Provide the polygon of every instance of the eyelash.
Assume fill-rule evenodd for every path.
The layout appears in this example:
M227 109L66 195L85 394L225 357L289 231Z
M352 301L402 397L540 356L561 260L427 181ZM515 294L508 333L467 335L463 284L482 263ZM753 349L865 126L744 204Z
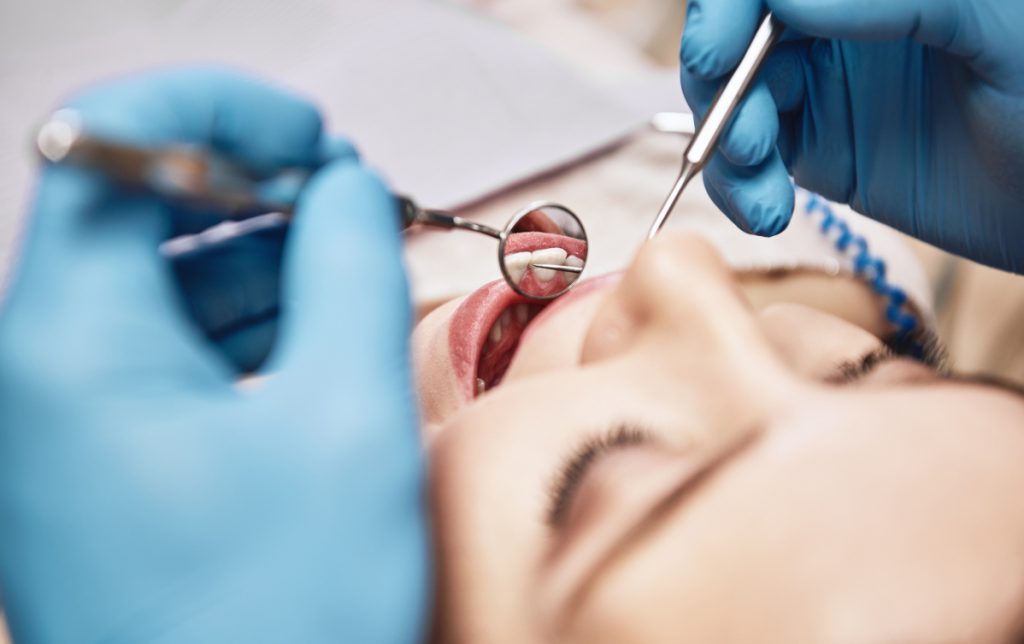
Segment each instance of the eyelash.
M548 506L545 515L547 525L553 528L561 525L565 519L573 499L590 468L602 457L615 450L649 443L655 440L650 432L626 425L619 425L604 433L588 437L561 466L550 488Z
M900 357L887 346L883 346L864 355L860 359L841 363L833 374L826 378L827 383L839 385L852 384L862 379L885 363Z
M860 359L841 363L836 369L835 373L827 377L826 382L839 385L852 384L864 378L886 363L898 359L905 359L917 362L931 369L941 376L949 376L948 360L944 348L933 338L926 338L919 352L906 352L905 347L886 345L865 354Z
M549 489L549 500L545 517L547 526L558 527L563 522L573 499L588 471L601 457L616 449L651 443L656 439L651 432L624 424L620 424L601 434L588 437L561 466ZM898 348L884 346L868 353L856 360L842 363L837 368L836 373L825 380L832 384L850 384L862 379L882 365L892 360L903 358L919 361L941 374L945 372L946 355L938 342L925 343L925 350L922 356L907 355Z

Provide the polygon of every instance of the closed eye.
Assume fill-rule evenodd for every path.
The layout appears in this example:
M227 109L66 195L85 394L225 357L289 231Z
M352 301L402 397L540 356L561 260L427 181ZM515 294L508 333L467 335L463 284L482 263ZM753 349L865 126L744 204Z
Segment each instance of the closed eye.
M848 385L858 382L889 362L900 360L910 360L922 364L941 376L949 375L947 352L933 332L927 331L917 338L917 342L892 341L866 354L855 360L845 361L837 365L833 373L825 377L825 383L837 385Z
M856 360L846 361L838 364L833 373L825 377L825 383L836 385L847 385L855 383L868 376L882 365L902 357L898 355L888 347L883 345Z
M547 525L555 529L563 524L575 496L586 477L588 471L602 458L615 450L654 442L654 436L648 431L629 425L620 424L601 434L589 436L577 447L558 470L549 493L550 499L545 516Z

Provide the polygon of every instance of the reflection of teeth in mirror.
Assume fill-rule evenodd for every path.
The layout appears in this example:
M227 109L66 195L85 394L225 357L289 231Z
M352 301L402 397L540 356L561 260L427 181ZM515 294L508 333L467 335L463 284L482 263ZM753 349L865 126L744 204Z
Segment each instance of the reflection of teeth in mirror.
M564 249L558 248L548 248L532 251L531 264L544 264L563 265L567 257L567 253ZM545 269L533 267L532 270L536 278L540 282L547 282L553 279L556 275L557 271L550 269Z
M513 282L517 284L522 280L531 261L532 252L520 252L507 255L504 258L505 265L508 273Z
M574 255L570 255L565 259L564 265L577 268L583 268L585 264L584 260Z

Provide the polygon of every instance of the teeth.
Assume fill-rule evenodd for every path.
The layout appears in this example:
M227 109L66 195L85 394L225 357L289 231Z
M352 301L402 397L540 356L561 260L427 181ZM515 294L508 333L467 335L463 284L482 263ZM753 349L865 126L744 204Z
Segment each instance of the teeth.
M562 265L579 268L583 268L585 264L584 260L574 255L568 255L564 249L552 247L536 250L532 252L522 252L506 255L504 259L507 271L515 283L520 283L529 268L538 281L547 282L553 279L559 272L551 269L538 268L532 264L541 264Z
M564 249L558 248L546 248L533 251L531 259L532 263L553 264L563 264L567 257L567 253Z
M477 395L482 394L486 389L486 385L485 381L481 378L476 378L476 391Z
M492 326L489 335L489 340L493 343L497 343L501 340L503 331L500 319Z
M504 256L505 265L510 277L517 284L521 281L531 261L532 252L519 252Z
M533 251L531 259L531 263L536 264L552 264L563 265L567 257L567 252L560 248L546 248ZM550 269L544 269L533 267L532 270L537 280L541 282L547 282L553 279L556 275L557 271Z
M529 319L530 313L528 304L520 304L513 306L513 314L518 323L525 324Z

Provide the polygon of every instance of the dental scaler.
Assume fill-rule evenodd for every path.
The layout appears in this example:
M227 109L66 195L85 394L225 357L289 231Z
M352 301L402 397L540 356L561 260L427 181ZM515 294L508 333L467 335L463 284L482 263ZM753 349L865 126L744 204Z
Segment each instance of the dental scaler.
M713 154L722 135L732 116L742 101L775 43L779 40L784 28L769 12L755 33L751 43L732 75L713 101L707 114L691 140L684 154L682 168L669 194L658 213L648 233L648 239L653 239L668 219L686 186L701 171Z

